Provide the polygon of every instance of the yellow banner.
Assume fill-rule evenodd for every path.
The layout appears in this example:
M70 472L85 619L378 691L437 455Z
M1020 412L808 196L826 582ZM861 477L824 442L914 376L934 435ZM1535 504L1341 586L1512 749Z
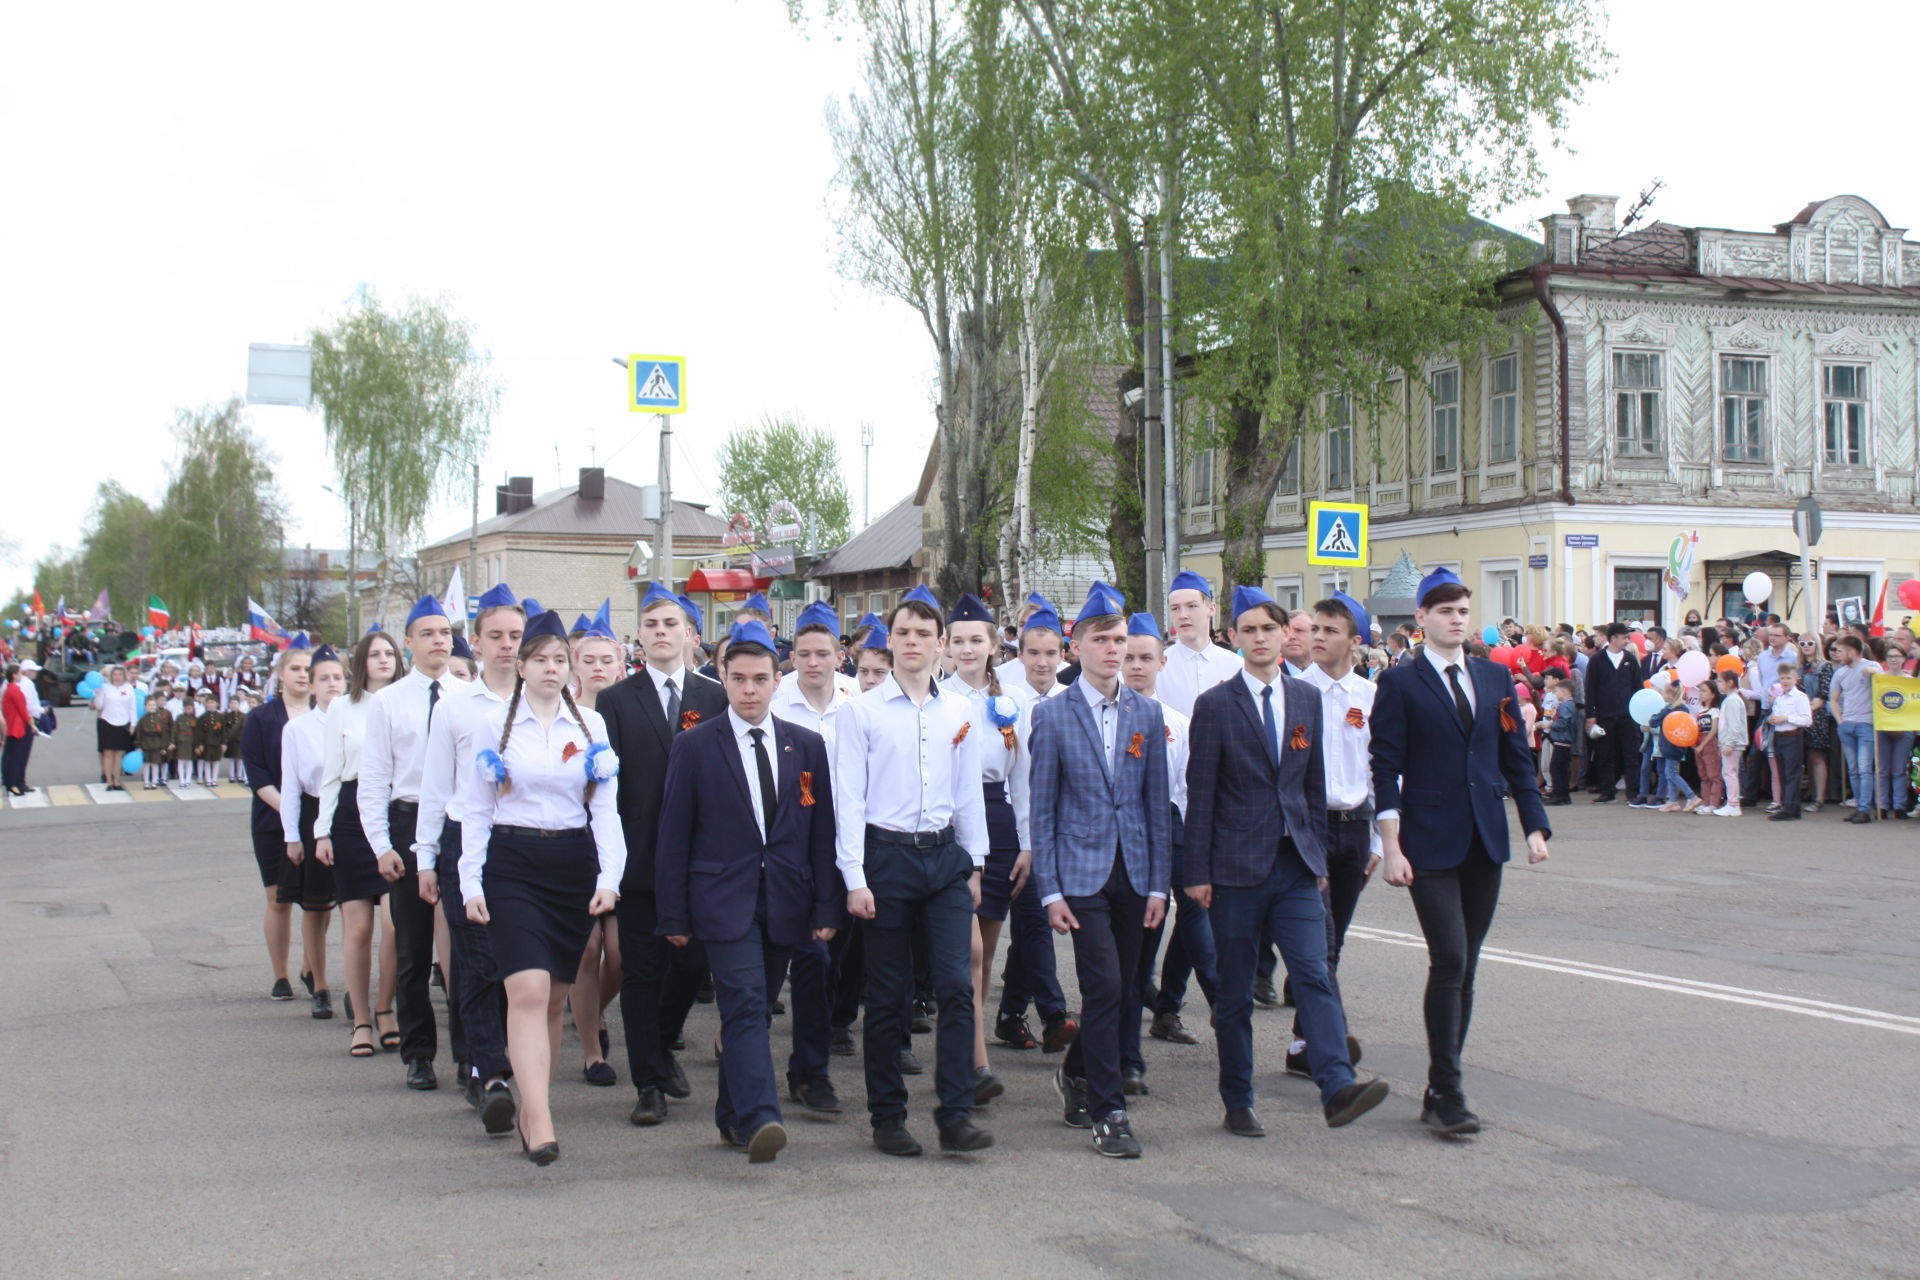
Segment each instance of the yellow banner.
M1873 721L1876 730L1897 731L1920 730L1920 678L1885 674L1872 675Z

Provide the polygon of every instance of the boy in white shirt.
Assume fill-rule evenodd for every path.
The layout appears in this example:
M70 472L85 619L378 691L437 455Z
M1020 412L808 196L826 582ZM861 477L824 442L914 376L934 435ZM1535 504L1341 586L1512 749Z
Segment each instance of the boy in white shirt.
M1778 765L1780 783L1779 810L1768 818L1772 821L1801 819L1800 785L1805 755L1804 730L1812 724L1812 712L1808 696L1798 686L1798 668L1784 664L1777 669L1778 692L1773 699L1767 723L1773 727L1773 752Z

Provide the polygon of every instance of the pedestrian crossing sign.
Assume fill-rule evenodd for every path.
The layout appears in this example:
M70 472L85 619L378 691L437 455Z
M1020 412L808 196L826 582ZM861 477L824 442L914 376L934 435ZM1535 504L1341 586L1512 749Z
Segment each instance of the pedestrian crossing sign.
M1310 504L1308 560L1310 564L1355 567L1367 566L1368 526L1368 507L1364 504L1315 502Z
M685 357L635 354L628 358L630 411L663 414L677 414L685 411Z

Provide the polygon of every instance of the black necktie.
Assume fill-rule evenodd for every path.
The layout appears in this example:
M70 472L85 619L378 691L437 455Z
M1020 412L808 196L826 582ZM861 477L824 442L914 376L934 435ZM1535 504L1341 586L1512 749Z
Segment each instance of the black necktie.
M1458 664L1450 664L1445 668L1462 729L1470 736L1473 722L1473 709L1459 680L1460 668Z
M763 739L766 731L758 727L749 729L749 735L752 739L759 785L763 822L763 842L769 842L774 821L775 787L773 772Z
M1272 702L1273 688L1271 684L1262 690L1263 713L1265 746L1270 762L1277 770L1279 761L1279 740Z
M671 733L677 733L679 729L680 715L680 696L674 680L670 678L666 682L667 697L666 708L666 715Z
M430 680L429 693L429 710L426 725L430 733L433 714L441 693L441 687L438 679Z

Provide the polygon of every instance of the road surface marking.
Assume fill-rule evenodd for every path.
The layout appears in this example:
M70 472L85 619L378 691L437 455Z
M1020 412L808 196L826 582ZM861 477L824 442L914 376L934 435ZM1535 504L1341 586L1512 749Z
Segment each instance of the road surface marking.
M7 804L10 809L40 808L49 806L49 800L46 790L42 788L21 796L8 796Z
M57 806L81 805L91 803L84 788L79 785L58 785L46 789L50 804Z
M84 784L85 790L95 804L110 804L131 803L131 797L128 793L119 791L109 791L105 783Z
M168 783L168 790L177 799L185 801L203 801L217 798L209 791L196 783Z
M1502 963L1681 994L1920 1036L1920 1017L1827 1002L1781 993L1762 991L1556 957L1483 946L1482 959ZM1349 932L1369 940L1425 950L1425 940L1418 935L1356 925Z

